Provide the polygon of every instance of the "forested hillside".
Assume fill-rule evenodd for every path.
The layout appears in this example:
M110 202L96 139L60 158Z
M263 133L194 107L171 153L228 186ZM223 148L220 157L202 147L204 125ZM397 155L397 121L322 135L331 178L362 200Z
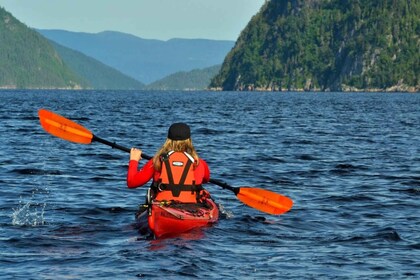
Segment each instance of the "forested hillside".
M87 82L68 68L48 41L39 34L17 20L0 6L0 88L79 88L87 86Z
M227 56L218 75L212 80L211 87L226 90L302 90L343 91L419 91L420 61L420 0L358 0L352 1L330 0L272 0L266 2L258 14L254 16L240 36L235 46Z
M221 67L221 65L216 65L208 68L191 70L187 72L183 71L175 73L153 83L147 86L147 89L158 90L202 90L207 89L209 85L212 78L217 74Z

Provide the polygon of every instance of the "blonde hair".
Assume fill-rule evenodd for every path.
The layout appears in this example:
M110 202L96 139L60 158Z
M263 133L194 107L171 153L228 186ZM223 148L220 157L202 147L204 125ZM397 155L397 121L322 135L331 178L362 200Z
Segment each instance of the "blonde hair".
M168 137L162 147L158 150L153 159L154 170L161 171L161 163L160 156L165 153L167 153L171 151L180 152L186 152L191 155L194 159L194 166L197 166L199 162L199 158L197 153L193 145L191 137L185 140L172 140L170 139Z

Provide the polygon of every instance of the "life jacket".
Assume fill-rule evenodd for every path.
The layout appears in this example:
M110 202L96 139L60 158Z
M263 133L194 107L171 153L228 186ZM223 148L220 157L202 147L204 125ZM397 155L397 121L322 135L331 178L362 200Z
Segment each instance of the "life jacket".
M194 171L194 158L186 152L177 152L171 151L166 154L161 155L160 157L162 164L161 174L157 183L157 189L156 200L176 200L185 203L196 203L199 199L199 194L202 189L202 185L196 185Z

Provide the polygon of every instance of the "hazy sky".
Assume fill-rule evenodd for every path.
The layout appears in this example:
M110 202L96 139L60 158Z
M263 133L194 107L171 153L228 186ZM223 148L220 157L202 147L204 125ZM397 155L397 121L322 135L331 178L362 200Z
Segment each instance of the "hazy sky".
M129 33L144 38L166 40L172 38L201 38L223 40L235 40L249 21L259 10L265 0L0 0L0 5L15 16L19 20L30 27L42 29L58 29L94 33L109 30Z

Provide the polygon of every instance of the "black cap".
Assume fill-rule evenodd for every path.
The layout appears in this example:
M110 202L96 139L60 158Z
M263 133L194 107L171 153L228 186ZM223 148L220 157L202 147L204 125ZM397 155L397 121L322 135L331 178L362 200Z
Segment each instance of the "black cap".
M185 140L191 137L190 128L187 124L183 123L175 123L171 125L168 131L168 138L172 140Z

